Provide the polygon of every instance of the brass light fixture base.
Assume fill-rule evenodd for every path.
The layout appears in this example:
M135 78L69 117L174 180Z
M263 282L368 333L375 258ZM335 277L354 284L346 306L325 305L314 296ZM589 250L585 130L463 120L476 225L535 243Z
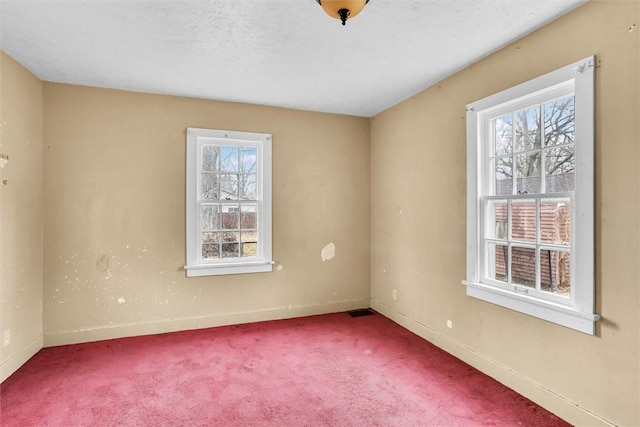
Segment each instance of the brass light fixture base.
M318 4L322 7L326 14L333 18L341 20L343 26L346 25L347 20L354 17L360 13L369 0L316 0Z

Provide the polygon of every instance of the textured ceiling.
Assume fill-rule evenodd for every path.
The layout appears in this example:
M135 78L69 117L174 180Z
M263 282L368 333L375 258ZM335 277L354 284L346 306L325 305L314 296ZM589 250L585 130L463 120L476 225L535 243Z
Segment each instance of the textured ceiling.
M325 15L315 0L158 0L14 1L0 0L1 26L0 47L43 80L101 87L276 106L371 117L582 4L583 0L469 0L395 1L371 0L362 13L344 26Z

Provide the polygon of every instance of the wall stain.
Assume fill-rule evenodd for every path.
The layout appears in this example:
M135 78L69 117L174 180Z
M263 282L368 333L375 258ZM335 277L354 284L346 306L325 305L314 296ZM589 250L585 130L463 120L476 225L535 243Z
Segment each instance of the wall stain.
M102 254L98 259L96 262L96 267L98 271L102 273L106 272L109 268L109 264L110 262L109 258L106 254Z

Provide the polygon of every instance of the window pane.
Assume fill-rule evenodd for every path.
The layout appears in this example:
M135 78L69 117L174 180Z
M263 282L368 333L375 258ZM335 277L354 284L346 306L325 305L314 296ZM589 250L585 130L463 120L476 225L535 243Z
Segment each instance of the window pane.
M519 111L514 114L515 118L515 139L516 137L515 151L518 152L532 150L540 148L541 131L540 128L540 105Z
M234 243L239 242L240 233L238 232L223 232L225 233L221 233L221 242L224 243Z
M540 249L540 256L541 290L569 297L571 293L570 260L570 252Z
M239 172L239 151L237 147L223 146L221 150L221 170L224 172Z
M257 200L256 185L256 174L250 174L248 175L240 175L239 190L239 196L241 200Z
M258 252L257 247L257 243L243 243L242 246L242 257L256 257Z
M222 258L238 258L239 256L239 243L222 243L221 246L221 254Z
M257 231L251 231L247 232L241 232L241 242L242 242L241 246L242 252L241 257L254 257L258 256Z
M257 173L257 148L245 148L247 147L241 149L241 172L246 173L253 174Z
M257 241L257 231L246 231L241 233L241 242L246 243L256 243Z
M510 114L495 119L495 126L494 131L495 139L494 143L495 147L495 155L497 156L508 155L512 153L513 143L513 138L512 115Z
M575 165L575 145L568 145L570 146L556 147L544 150L545 154L546 193L557 192L571 192L575 190L575 181L574 177Z
M202 238L201 243L204 244L209 244L218 243L219 241L219 233L204 232L203 234L202 232Z
M201 175L201 198L205 200L220 200L219 191L219 184L218 173L204 172Z
M208 244L204 245L203 243L202 248L202 258L205 259L218 259L219 257L219 245L217 244Z
M235 230L239 228L239 205L223 205L221 215L222 219L221 224L221 229L228 230Z
M514 200L512 203L512 239L517 241L530 242L534 243L536 240L536 204L534 200Z
M518 285L535 288L536 278L536 262L535 249L531 248L526 248L513 246L511 249L512 264L511 273L511 283Z
M201 255L203 259L215 259L219 258L219 247L218 240L219 238L218 233L202 233L201 242L202 243L201 250Z
M513 175L513 166L512 157L503 157L494 159L495 188L495 195L509 195L513 194L513 183L512 179Z
M487 245L487 258L488 269L488 278L507 283L507 278L508 252L507 246L490 242Z
M201 210L201 231L214 231L220 229L219 222L219 206L203 206Z
M572 143L574 142L575 122L575 112L574 97L570 96L550 102L544 104L545 124L545 146Z
M498 201L489 201L487 208L487 238L507 240L508 236L508 213L507 202L502 200Z
M238 189L239 175L235 174L223 174L221 177L221 187L220 192L222 200L238 200Z
M540 241L544 243L550 243L560 245L570 245L571 241L571 212L570 201L567 199L559 199L555 200L542 200L540 206Z
M533 194L540 193L541 181L540 174L541 176L540 151L531 153L518 155L516 155L516 162L517 194Z
M257 205L249 204L243 205L241 207L241 215L240 219L241 223L241 227L243 230L250 229L257 229Z
M202 171L217 171L219 168L220 146L214 145L202 145Z

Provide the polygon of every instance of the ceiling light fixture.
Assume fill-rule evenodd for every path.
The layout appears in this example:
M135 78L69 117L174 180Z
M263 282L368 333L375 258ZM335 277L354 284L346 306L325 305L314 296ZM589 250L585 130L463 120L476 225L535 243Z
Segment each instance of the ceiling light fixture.
M342 26L346 24L347 19L354 17L360 13L369 0L316 0L318 4L322 7L326 14L336 19L340 19L342 22Z

